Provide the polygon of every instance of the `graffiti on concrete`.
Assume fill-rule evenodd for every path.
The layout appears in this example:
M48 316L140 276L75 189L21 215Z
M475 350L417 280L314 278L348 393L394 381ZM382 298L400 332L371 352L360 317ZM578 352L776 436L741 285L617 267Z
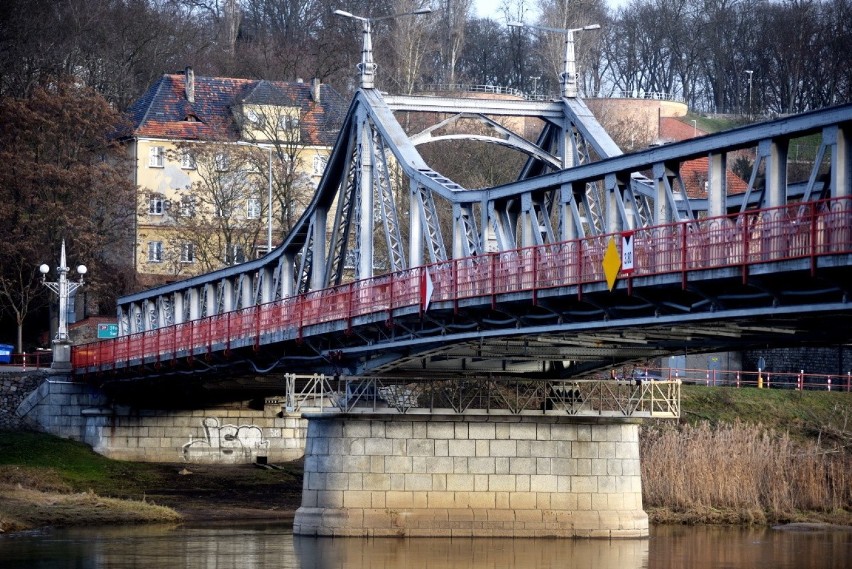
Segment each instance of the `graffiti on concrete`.
M255 425L220 425L217 418L208 417L203 419L204 439L194 439L190 434L190 441L182 446L182 457L185 462L196 463L248 463L256 461L258 456L266 457L270 442L264 438L261 428Z

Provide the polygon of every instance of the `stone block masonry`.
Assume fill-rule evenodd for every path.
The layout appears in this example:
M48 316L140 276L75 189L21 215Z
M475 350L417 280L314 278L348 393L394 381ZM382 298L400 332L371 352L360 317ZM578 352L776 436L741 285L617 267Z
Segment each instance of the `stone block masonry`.
M28 427L26 423L16 412L19 406L27 397L47 376L47 372L42 370L28 372L14 371L0 371L0 429L17 430Z
M25 425L62 437L87 443L98 453L113 459L148 462L176 462L222 464L238 464L258 461L281 462L298 459L303 456L307 422L299 413L284 413L280 399L269 398L262 409L253 409L245 402L203 409L142 409L113 404L101 391L87 385L70 381L62 375L52 375L32 383L28 396L16 398L18 420Z
M539 415L503 416L308 414L303 500L294 520L295 535L443 537L575 537L632 538L648 536L648 518L642 508L638 436L638 421L630 419L584 420L563 416Z

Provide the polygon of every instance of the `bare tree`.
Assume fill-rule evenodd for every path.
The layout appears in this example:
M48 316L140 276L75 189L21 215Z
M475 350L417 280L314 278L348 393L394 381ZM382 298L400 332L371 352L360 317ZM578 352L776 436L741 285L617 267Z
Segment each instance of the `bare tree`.
M461 82L471 82L484 85L509 85L510 67L509 44L509 31L506 26L502 25L491 19L476 19L468 22L466 33L466 41L457 66L457 72Z
M260 188L266 188L263 194L267 193L270 180L272 185L274 228L276 235L272 242L278 241L280 236L288 233L306 207L313 194L314 189L309 172L313 172L313 164L307 164L313 157L309 156L307 139L303 136L299 110L281 106L264 106L252 111L250 117L244 117L242 125L245 138L253 144L264 146L256 149L246 155L246 160L250 162L254 171L266 173L260 180Z
M179 192L179 198L169 204L163 225L139 233L142 238L163 238L166 244L162 252L162 259L171 274L181 274L191 267L193 272L207 272L253 258L258 248L265 223L263 195L260 191L264 175L252 165L251 148L224 142L202 144L180 143L175 152L194 165L197 180ZM144 196L152 195L150 190L145 190Z
M408 94L412 93L416 84L420 82L423 65L427 52L433 49L433 41L436 18L431 15L417 15L394 18L386 22L390 29L387 35L388 40L379 43L389 47L393 55L392 62L380 76L389 78L394 90ZM429 6L426 0L393 0L393 13L407 13Z
M513 86L519 88L523 88L529 75L529 67L530 59L533 53L531 35L529 30L524 28L512 28L508 35L508 54L510 65L510 69L507 86ZM517 22L530 23L525 15L529 10L529 2L525 0L503 0L502 11L506 22Z
M465 41L465 28L470 17L473 5L473 0L439 0L438 4L440 9L438 16L440 23L440 60L442 65L441 74L443 82L453 84L457 83L456 69Z
M107 304L124 291L118 276L127 274L130 265L133 191L128 163L117 139L124 127L120 117L100 95L73 82L55 81L50 88L36 87L27 99L0 99L0 159L5 166L0 171L0 198L5 206L0 211L0 310L14 316L18 332L18 350L22 351L22 330L29 311L47 298L37 279L37 265L56 259L62 239L67 241L71 260L84 261L90 268L88 290Z

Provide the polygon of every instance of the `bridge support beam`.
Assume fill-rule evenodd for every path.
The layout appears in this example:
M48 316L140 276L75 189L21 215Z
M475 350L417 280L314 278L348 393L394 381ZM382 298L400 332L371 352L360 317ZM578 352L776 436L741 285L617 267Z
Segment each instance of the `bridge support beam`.
M475 415L323 414L305 414L309 418L302 503L293 522L295 535L447 537L575 537L632 538L648 536L648 518L642 508L637 419L585 419L551 415L493 416Z

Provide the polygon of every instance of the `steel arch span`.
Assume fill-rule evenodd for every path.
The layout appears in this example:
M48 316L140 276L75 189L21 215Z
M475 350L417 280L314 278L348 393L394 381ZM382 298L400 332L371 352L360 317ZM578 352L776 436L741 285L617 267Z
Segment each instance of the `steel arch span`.
M121 378L232 373L241 367L248 375L273 370L355 374L399 373L534 374L555 378L576 375L602 365L690 350L713 350L767 343L846 341L852 248L852 186L849 138L852 105L821 110L624 155L578 97L542 102L383 95L365 87L355 95L313 200L284 243L263 258L119 299L120 338L74 348L75 373ZM513 183L487 188L467 189L432 169L417 150L422 144L449 137L501 144L528 157ZM620 255L623 236L630 236L635 260L632 273L622 272L611 291L607 285L602 262L612 238ZM745 192L731 196L726 185L728 157L753 151L755 166ZM808 136L820 140L804 177L788 178L790 140ZM687 196L683 165L698 158L707 159L706 193ZM438 118L434 126L408 134L394 114L415 112ZM544 126L531 140L511 128L510 119L534 119ZM450 132L461 119L479 121L491 134Z

